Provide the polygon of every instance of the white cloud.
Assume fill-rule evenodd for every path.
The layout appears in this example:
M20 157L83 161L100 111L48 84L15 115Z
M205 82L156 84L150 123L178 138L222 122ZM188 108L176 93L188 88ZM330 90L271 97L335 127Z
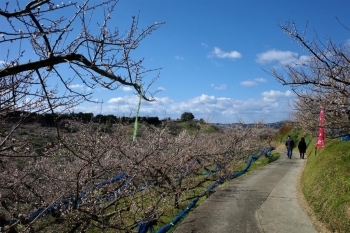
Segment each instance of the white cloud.
M261 83L265 83L268 81L266 79L262 78L255 78L254 80L257 82Z
M176 55L175 58L177 60L184 60L184 58L180 56Z
M201 43L201 44L204 48L208 48L208 45L205 43Z
M240 58L242 57L240 53L236 51L232 51L228 52L223 51L219 48L218 47L214 47L214 50L207 56L211 58L212 57L222 58L235 59Z
M256 78L253 80L247 80L240 82L240 85L249 87L250 86L256 86L260 83L264 83L268 81L267 80L263 78Z
M258 84L254 81L250 80L248 80L240 82L240 85L245 86L255 86Z
M7 61L0 60L0 66L11 66L11 63L9 62L5 62Z
M308 57L304 56L299 57L298 53L293 52L289 51L282 51L274 49L273 49L257 55L257 57L256 61L263 64L277 62L283 65L288 65L286 64L295 65L300 64L300 60L304 60Z
M140 116L157 116L161 119L168 117L175 119L179 119L182 113L188 111L193 113L196 119L209 119L213 123L233 123L240 119L247 123L249 123L260 120L264 120L267 122L274 122L287 119L290 115L287 101L294 97L291 91L283 91L269 90L261 93L261 98L241 99L236 99L225 97L219 97L203 94L181 102L177 102L167 97L156 97L154 102L141 101ZM113 114L117 116L134 116L137 108L139 99L137 95L112 98L102 107L102 114ZM101 109L95 106L90 108L86 107L83 112L93 112L95 115L101 113Z
M189 100L189 103L194 104L216 104L217 102L216 103L216 98L214 96L210 96L203 94L201 96L197 97L194 98Z
M112 98L109 100L108 101L109 104L127 105L130 105L130 107L135 106L135 109L138 105L139 101L139 96L137 95L133 95L131 96L127 95L123 97L118 97ZM145 104L149 103L153 103L155 102L150 102L144 101L141 103Z
M163 98L156 97L154 102L145 102L147 103L159 105L157 104L165 104L165 105L174 103L175 102L167 97L161 97Z
M212 87L216 90L225 90L227 88L226 84L221 84L217 86L213 84L211 84L211 88Z
M269 102L276 101L280 98L287 97L292 97L294 96L293 92L292 92L288 90L285 92L278 91L272 90L268 91L266 91L262 93L263 97L263 100Z
M108 103L113 104L125 104L128 102L124 100L126 99L122 97L117 97L115 98L111 98L108 102Z
M135 90L131 87L129 86L123 86L122 89L123 91L128 92Z
M68 86L70 87L68 88L75 89L79 89L83 90L85 86L86 85L80 84L73 84Z

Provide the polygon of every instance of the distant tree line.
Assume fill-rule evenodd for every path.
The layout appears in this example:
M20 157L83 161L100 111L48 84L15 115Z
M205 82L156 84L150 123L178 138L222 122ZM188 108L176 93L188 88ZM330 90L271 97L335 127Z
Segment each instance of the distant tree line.
M83 113L81 112L77 113L57 114L47 113L41 114L22 111L12 111L1 117L3 119L7 122L15 123L21 121L24 123L34 123L36 122L41 124L41 126L53 127L57 124L64 120L72 120L79 121L83 123L87 123L92 122L102 124L107 124L105 123L112 124L118 123L127 124L131 124L135 122L136 117L119 117L110 114L108 115L97 114L95 117L93 113ZM162 124L158 117L139 117L137 121L153 125L157 125Z

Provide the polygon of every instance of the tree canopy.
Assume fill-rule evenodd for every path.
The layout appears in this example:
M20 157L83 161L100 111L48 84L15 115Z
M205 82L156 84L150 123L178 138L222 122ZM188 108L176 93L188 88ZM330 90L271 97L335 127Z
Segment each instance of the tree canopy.
M0 102L1 112L17 110L35 111L62 110L75 106L84 101L97 102L91 98L95 88L102 88L112 91L123 85L131 87L146 100L152 101L155 92L151 92L149 88L158 77L158 73L151 79L145 79L147 73L160 69L147 69L143 67L143 58L132 58L133 51L137 49L141 41L164 23L155 23L143 29L139 29L138 24L139 20L138 16L133 16L130 20L130 26L124 31L115 26L118 16L114 13L118 0L108 0L97 2L88 0L80 2L73 2L57 4L50 0L34 0L26 2L17 0L13 1L2 2L0 8L0 15L3 19L0 31L0 48L2 52L0 71L0 89L1 95ZM78 91L72 88L72 84L82 83L87 91Z
M190 112L184 112L183 114L182 112L181 119L183 121L189 121L194 119L195 118L193 114Z
M293 21L280 26L283 31L308 52L308 56L302 56L296 57L297 62L292 64L282 65L283 69L282 71L278 68L270 66L268 72L272 74L281 84L289 86L296 95L297 99L292 106L297 120L305 129L315 132L318 126L318 117L321 107L325 107L326 117L326 127L334 132L340 132L349 133L350 127L350 107L349 103L350 97L350 44L345 41L337 44L330 39L323 40L317 35L311 40L307 38L305 32L300 32ZM344 31L349 29L344 26Z

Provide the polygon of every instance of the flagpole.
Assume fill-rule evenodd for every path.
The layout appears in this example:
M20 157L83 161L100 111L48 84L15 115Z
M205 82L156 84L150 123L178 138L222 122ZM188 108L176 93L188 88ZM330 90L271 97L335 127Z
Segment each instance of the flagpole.
M317 152L317 148L322 148L324 147L325 131L325 121L324 117L325 113L324 107L321 107L320 113L319 116L319 127L317 139L316 146L315 155Z

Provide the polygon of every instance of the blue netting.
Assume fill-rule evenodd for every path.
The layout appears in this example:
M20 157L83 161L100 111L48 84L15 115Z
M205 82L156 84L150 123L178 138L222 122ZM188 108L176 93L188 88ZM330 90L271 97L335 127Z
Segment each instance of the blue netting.
M149 229L151 229L152 226L151 225L149 222L141 221L138 225L138 233L147 233Z
M175 225L188 213L191 208L193 208L199 199L197 196L184 210L182 210L172 221L172 222L164 226L156 232L159 233L164 233L168 231L171 227Z
M213 173L215 173L221 170L223 167L222 165L216 165L216 167L212 170L209 169L205 167L203 168L207 171L204 172L204 175L209 175Z
M349 141L350 139L350 135L348 134L349 135L344 135L340 133L339 134L339 135L342 141Z
M82 198L89 199L86 195L92 188L104 186L121 180L121 179L126 177L126 173L121 173L109 180L100 182L93 185L89 187L80 194L78 198L74 197L73 196L54 203L51 205L45 208L41 208L34 211L28 214L27 213L27 217L25 221L26 224L31 222L40 216L41 217L47 215L52 215L56 213L62 209L68 209L66 208L76 209L79 207L82 202ZM106 200L110 200L112 196L116 196L115 194L127 185L129 180L127 180L114 194L103 197ZM18 220L16 219L11 219L10 222L14 222Z
M101 187L109 184L114 183L127 176L126 175L125 173L124 173L120 173L122 174L119 174L113 178L109 180L100 182L93 185L89 187L81 193L80 197L85 197L88 192L92 189L97 187Z
M138 233L147 233L149 229L152 233L153 231L153 227L156 223L156 215L154 211L152 210L148 217L149 220L148 221L144 220L138 223Z

